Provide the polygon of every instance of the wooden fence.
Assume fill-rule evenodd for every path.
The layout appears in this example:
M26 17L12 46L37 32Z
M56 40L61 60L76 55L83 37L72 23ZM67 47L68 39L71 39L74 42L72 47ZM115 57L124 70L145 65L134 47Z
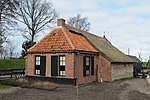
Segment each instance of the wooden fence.
M15 78L13 77L17 78L17 76L24 76L25 72L25 69L10 69L8 70L0 70L0 79L11 78Z

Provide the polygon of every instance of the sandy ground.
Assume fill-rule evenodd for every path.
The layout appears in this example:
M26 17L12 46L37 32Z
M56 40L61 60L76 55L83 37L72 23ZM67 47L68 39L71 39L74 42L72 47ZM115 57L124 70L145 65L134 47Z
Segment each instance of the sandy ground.
M150 86L147 86L144 79L133 79L135 80L130 80L120 84L114 83L92 83L85 86L79 86L78 91L78 96L77 93L77 87L66 85L67 86L62 86L56 89L57 90L49 91L45 90L31 89L26 88L16 89L18 90L11 93L5 94L1 93L0 98L0 100L150 100Z

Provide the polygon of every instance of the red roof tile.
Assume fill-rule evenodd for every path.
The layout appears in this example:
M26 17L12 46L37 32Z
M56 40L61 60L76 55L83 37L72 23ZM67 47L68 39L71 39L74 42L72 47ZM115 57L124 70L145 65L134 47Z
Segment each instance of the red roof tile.
M92 47L86 39L81 35L71 32L65 28L57 28L55 29L51 32L38 42L32 47L27 51L30 52L43 52L58 51L66 51L79 50L86 51L97 52L94 47Z
M89 43L82 35L75 33L68 31L70 30L64 29L67 34L69 37L76 50L90 51L95 52L96 52L95 48L89 44Z

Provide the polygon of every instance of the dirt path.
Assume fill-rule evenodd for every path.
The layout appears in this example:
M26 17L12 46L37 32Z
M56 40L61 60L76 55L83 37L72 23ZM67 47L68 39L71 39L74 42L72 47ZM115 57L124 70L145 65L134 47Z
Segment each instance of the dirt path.
M132 79L134 80L130 80L123 83L121 84L129 84L128 89L129 90L135 90L145 94L148 94L150 97L150 85L149 87L146 83L146 80L144 79Z
M126 90L124 92L123 90L119 97L120 100L131 100L129 99L133 98L133 100L136 98L136 99L139 98L139 100L140 100L140 95L141 97L142 95L142 99L141 100L148 100L150 95L150 86L147 85L145 79L135 79L127 81L126 81L121 84L127 84Z
M1 100L150 100L149 89L149 87L145 86L143 86L144 82L143 81L145 80L134 79L136 80L132 80L122 83L123 84L109 83L95 83L89 84L85 86L80 86L78 96L76 95L77 93L77 87L71 86L63 86L53 91L40 90L36 89L30 89L26 88L18 89L18 91L13 93L14 94L6 94L1 96L0 99ZM141 91L142 91L142 93L138 92ZM149 93L148 94L144 94L147 93Z

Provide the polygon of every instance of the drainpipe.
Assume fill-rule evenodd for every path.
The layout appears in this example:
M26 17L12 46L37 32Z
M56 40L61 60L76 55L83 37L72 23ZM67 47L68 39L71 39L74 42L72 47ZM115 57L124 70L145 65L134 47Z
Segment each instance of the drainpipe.
M97 76L98 82L103 82L103 80L101 76L102 76L101 73L100 67L101 65L101 61L100 57L101 59L101 54L99 53L98 59L97 72Z
M75 73L76 85L76 97L77 95L76 100L78 100L79 91L78 87L79 89L78 84L78 73L79 61L79 52L77 52L75 56L75 61L76 59L75 63L76 61L75 66Z

